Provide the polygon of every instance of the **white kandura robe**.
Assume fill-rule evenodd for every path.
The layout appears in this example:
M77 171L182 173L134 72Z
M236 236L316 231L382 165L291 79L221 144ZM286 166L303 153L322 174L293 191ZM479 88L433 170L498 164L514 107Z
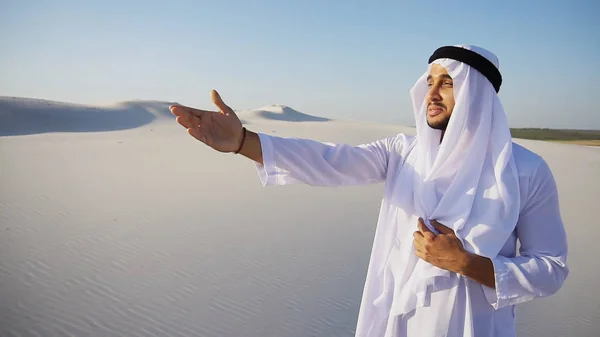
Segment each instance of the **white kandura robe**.
M515 305L538 297L551 295L561 287L568 274L567 261L567 239L559 211L557 187L549 166L541 157L518 145L513 143L513 154L518 171L521 206L519 219L515 229L497 256L493 260L496 289L489 288L465 277L454 275L460 279L461 285L458 289L442 290L432 293L429 306L419 307L407 314L398 316L389 314L392 294L381 300L379 305L388 312L385 331L371 332L372 336L415 336L424 337L443 336L452 337L473 336L484 337L488 336L501 337L515 336ZM304 139L278 137L259 133L263 154L263 164L256 164L263 185L307 184L313 186L346 186L382 182L386 183L377 228L378 234L396 220L397 207L394 203L394 197L402 187L395 184L403 160L410 150L414 137L401 134L367 144L356 146L327 143ZM373 303L367 303L382 293L381 285L365 283L356 336L362 337L373 322L365 308ZM458 291L453 308L439 307L437 299L446 296L448 291ZM394 271L403 266L396 266L393 253L386 264L386 282L393 282ZM448 315L449 310L451 315L449 328L436 326L436 317L442 313ZM388 258L373 250L370 262ZM521 245L517 257L517 238Z

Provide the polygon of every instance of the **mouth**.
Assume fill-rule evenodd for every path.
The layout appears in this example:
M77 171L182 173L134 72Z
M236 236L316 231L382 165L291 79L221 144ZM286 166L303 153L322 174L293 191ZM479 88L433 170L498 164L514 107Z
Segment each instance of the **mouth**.
M429 117L433 117L438 115L442 113L445 109L441 106L434 104L430 104L427 109L427 114Z

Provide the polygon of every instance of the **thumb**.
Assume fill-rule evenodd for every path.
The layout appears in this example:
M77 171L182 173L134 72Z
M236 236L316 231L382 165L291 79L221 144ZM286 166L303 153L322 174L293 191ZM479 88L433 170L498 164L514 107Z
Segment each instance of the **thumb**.
M232 109L224 103L222 99L216 90L212 90L211 93L211 98L214 104L220 109L223 114L227 114L232 112Z
M440 233L447 234L454 234L454 231L450 228L443 225L437 221L432 219L431 218L430 222Z

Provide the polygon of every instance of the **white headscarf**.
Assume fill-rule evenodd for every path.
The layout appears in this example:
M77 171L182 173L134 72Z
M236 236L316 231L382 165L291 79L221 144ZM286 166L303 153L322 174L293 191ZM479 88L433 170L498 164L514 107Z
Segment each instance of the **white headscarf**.
M375 310L391 305L390 315L405 314L418 307L428 305L430 294L438 290L449 290L448 303L435 303L452 309L456 289L460 283L457 275L434 266L418 258L414 252L412 233L417 230L417 218L434 219L454 230L467 251L491 258L497 255L516 226L520 207L518 175L512 153L512 139L506 116L495 89L488 79L469 65L452 59L438 59L433 62L444 67L453 80L455 105L441 144L441 131L428 127L426 112L427 78L432 66L418 79L410 92L415 116L417 133L413 149L406 158L396 183L401 194L391 198L398 207L398 227L395 231L396 238L388 237L394 230L385 229L375 238L374 252L378 257L387 256L387 260L374 264L367 274L367 284L377 284L382 291L377 298L372 299ZM473 46L459 45L460 47L474 51L488 59L498 68L498 60L495 55L485 49ZM374 325L357 329L357 336L371 335L365 331L377 331L376 322L382 319L373 317ZM438 320L449 320L451 313L449 308L449 312L442 312ZM364 297L362 306L369 305L370 299Z
M414 187L415 207L424 219L434 219L454 229L470 251L488 257L495 257L516 225L520 202L517 170L512 156L512 139L505 112L494 88L488 79L465 63L450 59L439 59L433 62L444 67L453 79L454 87L455 105L446 131L440 145L441 131L430 128L427 124L425 96L428 90L426 78L431 68L417 82L411 91L417 130L416 159L414 166L419 175ZM474 51L488 59L499 69L498 60L490 51L474 46L459 46Z

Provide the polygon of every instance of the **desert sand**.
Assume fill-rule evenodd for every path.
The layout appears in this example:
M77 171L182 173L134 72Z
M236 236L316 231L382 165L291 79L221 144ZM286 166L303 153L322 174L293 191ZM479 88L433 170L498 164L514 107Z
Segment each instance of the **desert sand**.
M306 186L262 187L253 163L243 157L215 152L189 136L168 111L169 102L134 101L98 106L89 106L23 98L1 97L0 106L0 336L259 336L264 337L353 336L383 186L379 184L358 187L320 188ZM560 189L561 209L570 244L570 274L563 288L556 295L517 306L518 336L597 336L600 329L600 261L596 252L600 241L596 214L600 184L600 151L596 148L569 144L516 140L544 157L552 168ZM331 120L295 111L289 107L276 105L238 112L249 129L270 134L356 144L404 132L414 134L413 128L354 121Z

